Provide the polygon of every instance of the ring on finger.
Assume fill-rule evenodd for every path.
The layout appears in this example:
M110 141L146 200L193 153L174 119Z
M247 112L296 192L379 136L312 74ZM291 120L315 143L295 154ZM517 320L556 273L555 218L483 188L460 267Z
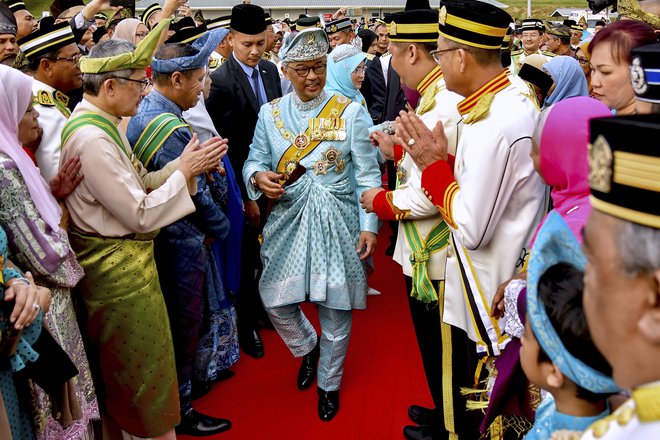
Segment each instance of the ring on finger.
M415 140L414 138L410 138L407 143L409 145L407 146L411 146L415 145Z
M35 302L35 303L32 304L32 308L38 310L42 309L41 308L40 304L39 304Z

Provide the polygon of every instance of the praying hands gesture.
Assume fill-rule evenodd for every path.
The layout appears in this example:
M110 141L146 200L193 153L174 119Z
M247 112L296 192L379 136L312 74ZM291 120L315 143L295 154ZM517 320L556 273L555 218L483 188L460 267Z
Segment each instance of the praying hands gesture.
M78 156L70 158L60 168L57 175L51 180L49 186L52 193L56 200L62 200L68 197L81 182L84 174L80 173L81 164Z
M420 170L424 170L429 165L439 160L448 161L448 143L442 123L439 120L435 127L431 130L427 127L415 113L402 111L396 120L397 124L396 134L394 136L396 143L401 145L404 149L411 157Z

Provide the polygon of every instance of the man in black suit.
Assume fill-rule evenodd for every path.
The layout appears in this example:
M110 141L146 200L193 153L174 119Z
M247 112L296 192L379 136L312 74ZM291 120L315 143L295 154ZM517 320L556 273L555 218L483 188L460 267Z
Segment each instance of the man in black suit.
M257 328L257 321L260 316L266 316L259 296L257 280L255 274L260 264L258 238L261 226L265 221L266 200L257 202L249 200L240 172L247 157L258 117L258 113L262 105L282 96L279 74L274 63L262 59L266 44L266 25L264 9L251 3L233 6L230 24L230 43L232 47L232 53L227 59L211 76L212 82L210 96L205 104L218 132L227 138L231 150L230 159L233 169L237 171L237 179L244 199L246 227L244 228L241 283L237 304L239 342L244 352L254 357L263 357L263 347Z

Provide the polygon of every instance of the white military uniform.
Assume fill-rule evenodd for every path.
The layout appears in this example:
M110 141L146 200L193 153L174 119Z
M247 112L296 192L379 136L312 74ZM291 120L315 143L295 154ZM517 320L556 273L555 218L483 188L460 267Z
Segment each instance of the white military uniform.
M397 189L387 196L393 208L400 211L400 220L413 221L421 237L426 237L443 220L437 209L424 193L421 187L421 181L422 173L409 155L405 154L398 165L397 175L399 184ZM458 137L458 123L461 117L457 109L457 104L463 99L458 94L448 91L440 69L436 67L420 84L426 81L432 81L422 89L423 93L417 108L417 113L425 124L431 129L441 120L449 143L450 154L455 154ZM411 247L406 238L403 225L399 223L397 241L393 256L394 260L402 266L403 273L407 276L412 277L411 256ZM430 255L427 267L430 280L443 280L445 276L446 248Z
M612 414L592 424L582 437L583 440L629 440L638 439L642 440L660 439L660 381L634 389L632 398L627 401Z
M534 54L542 55L546 58L546 62L549 61L557 55L550 52L542 51L540 49L533 53L526 53L524 49L516 51L513 51L511 57L511 64L509 68L512 73L517 74L520 69L522 64L527 57Z
M68 97L54 88L46 84L35 79L32 86L33 96L33 102L37 111L39 112L39 124L43 131L42 139L35 153L40 171L45 180L48 182L58 173L60 165L61 147L61 134L71 112L65 107L68 101Z
M438 161L424 170L422 181L424 189L446 220L452 232L448 247L445 285L444 322L466 331L469 337L477 343L478 351L497 356L507 339L501 332L498 321L490 317L490 305L499 285L513 276L522 265L530 238L543 214L544 187L534 168L529 154L532 135L538 115L537 108L531 99L511 84L506 70L458 105L463 120L453 173L447 162Z

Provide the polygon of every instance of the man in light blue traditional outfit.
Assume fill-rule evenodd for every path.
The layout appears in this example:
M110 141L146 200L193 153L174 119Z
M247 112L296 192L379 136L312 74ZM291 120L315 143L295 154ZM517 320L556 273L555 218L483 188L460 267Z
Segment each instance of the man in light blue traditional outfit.
M261 107L253 141L243 171L249 197L255 201L262 193L274 201L272 211L263 231L262 259L264 268L260 283L261 297L274 326L295 357L304 357L298 376L298 387L302 390L310 387L316 374L318 360L318 409L320 420L329 421L336 415L339 406L338 395L350 334L352 309L364 309L366 305L367 281L362 261L372 254L376 245L377 217L362 210L358 204L358 197L364 190L380 186L380 175L375 152L368 140L368 128L372 123L359 104L343 96L325 92L327 40L324 30L311 28L286 38L280 54L284 72L296 91ZM298 306L307 299L318 305L322 334L320 342L315 330Z

